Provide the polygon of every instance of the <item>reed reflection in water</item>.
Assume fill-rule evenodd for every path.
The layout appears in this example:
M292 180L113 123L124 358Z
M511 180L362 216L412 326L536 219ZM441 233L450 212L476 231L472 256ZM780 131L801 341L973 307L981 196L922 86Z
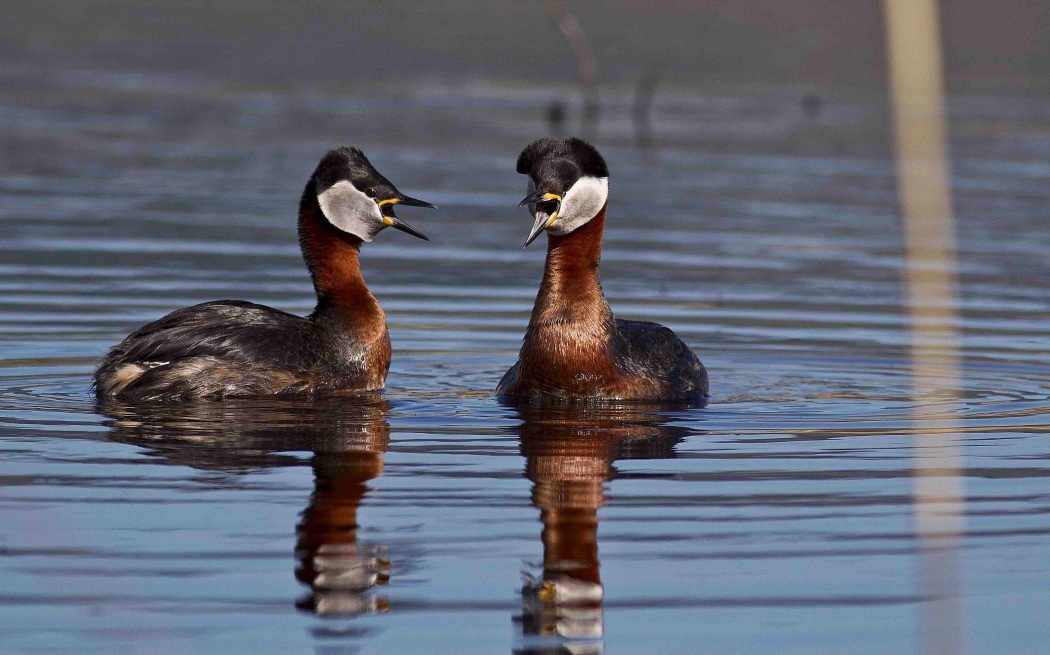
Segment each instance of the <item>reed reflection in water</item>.
M944 81L937 0L912 1L886 0L885 7L894 119L898 188L905 231L907 263L905 274L908 295L915 424L915 531L922 547L920 555L923 588L930 599L925 605L920 638L924 652L948 655L964 652L958 544L963 528L963 494L958 432L963 407L958 399L962 390L957 309L959 305L955 230L952 213L949 165L944 108Z

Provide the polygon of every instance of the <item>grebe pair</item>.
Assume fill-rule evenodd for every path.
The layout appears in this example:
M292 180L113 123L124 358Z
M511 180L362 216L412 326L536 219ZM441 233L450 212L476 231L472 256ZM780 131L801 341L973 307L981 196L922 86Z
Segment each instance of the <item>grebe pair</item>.
M137 330L109 351L93 377L97 396L127 402L306 393L334 393L378 390L384 386L392 352L384 313L362 278L359 263L360 246L389 226L423 239L427 238L394 215L394 205L435 207L400 193L357 148L342 148L327 152L308 181L300 201L298 227L300 246L318 298L315 310L305 318L244 301L215 301L180 309ZM549 234L545 272L517 362L497 385L497 395L516 398L693 399L707 395L707 373L697 358L671 330L659 324L615 319L601 290L598 271L608 195L608 169L600 153L587 142L572 138L564 140L542 139L527 146L517 160L517 172L529 176L529 194L522 202L536 218L525 247L545 231Z

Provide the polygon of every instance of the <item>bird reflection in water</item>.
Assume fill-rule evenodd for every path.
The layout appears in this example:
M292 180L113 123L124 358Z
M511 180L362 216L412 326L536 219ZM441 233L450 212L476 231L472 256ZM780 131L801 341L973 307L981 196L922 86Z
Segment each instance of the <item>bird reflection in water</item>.
M521 647L514 652L533 655L547 653L597 654L604 651L603 586L600 578L598 547L598 511L605 501L605 483L616 477L614 460L673 458L675 445L691 432L688 428L670 425L665 412L684 407L605 402L599 405L534 406L518 405L521 453L526 457L526 476L533 482L532 503L541 511L543 558L542 571L523 571L521 630Z
M314 492L297 528L297 580L311 587L311 594L298 605L319 615L343 616L386 611L390 605L386 598L368 593L374 586L389 583L389 561L379 556L382 547L358 540L358 510L369 489L367 483L383 473L383 456L389 444L389 424L380 415L379 420L357 424L356 429L344 431L334 438L320 440L315 447L312 463L315 482Z
M302 464L299 458L282 453L305 451L313 452L314 491L296 529L296 578L310 589L296 606L321 616L347 617L386 611L390 607L387 598L373 593L375 587L389 581L389 562L380 555L384 548L358 540L357 511L370 489L367 483L383 473L383 456L389 445L388 401L380 395L369 394L348 399L255 403L246 400L186 405L158 405L142 409L109 402L98 409L112 419L112 440L152 449L173 463L212 471L243 472L264 468Z

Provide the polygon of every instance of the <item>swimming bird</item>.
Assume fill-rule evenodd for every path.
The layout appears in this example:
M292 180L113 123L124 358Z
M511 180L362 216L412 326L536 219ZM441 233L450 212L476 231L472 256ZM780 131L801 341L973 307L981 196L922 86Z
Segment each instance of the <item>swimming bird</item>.
M422 239L428 239L394 215L394 205L434 208L432 204L403 195L373 167L360 149L344 147L326 152L307 182L300 201L298 219L299 244L317 296L316 308L309 316L302 317L250 302L222 300L182 308L136 330L107 354L93 376L97 397L133 401L215 398L315 392L344 392L377 390L384 386L391 358L391 346L383 310L366 285L359 266L359 249L388 226Z
M561 140L548 138L535 141L522 151L517 161L517 172L528 176L528 195L519 205L527 205L535 221L524 248L545 231L549 238L544 274L517 362L500 380L496 392L500 396L557 399L703 399L708 393L708 374L698 358L669 328L656 323L615 319L601 288L599 266L607 207L609 170L601 154L591 144L576 138Z

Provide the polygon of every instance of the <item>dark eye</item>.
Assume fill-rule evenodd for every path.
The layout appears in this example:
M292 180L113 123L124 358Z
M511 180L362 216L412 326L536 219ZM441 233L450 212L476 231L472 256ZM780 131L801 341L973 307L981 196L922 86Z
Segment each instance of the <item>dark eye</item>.
M373 199L377 197L377 192L375 188L369 187L365 192L368 197Z

